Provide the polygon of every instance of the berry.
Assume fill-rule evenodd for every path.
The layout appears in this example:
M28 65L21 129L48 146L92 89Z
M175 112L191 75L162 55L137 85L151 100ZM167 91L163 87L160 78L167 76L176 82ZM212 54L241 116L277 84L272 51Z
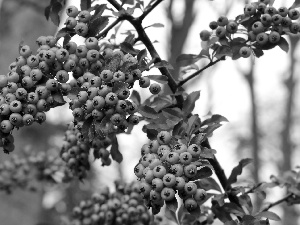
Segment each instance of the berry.
M174 189L173 189L169 187L165 187L161 192L161 195L162 199L166 201L170 201L174 199L175 197L175 193Z
M189 165L191 163L192 159L192 154L189 152L182 152L184 153L180 153L180 163L184 164L185 165Z
M237 32L238 28L238 24L234 21L230 21L226 26L226 31L231 34L233 34Z
M162 179L158 178L154 178L152 181L152 189L158 192L160 192L164 187L164 185Z
M272 6L268 6L267 8L266 6L265 12L266 14L270 14L272 16L277 13L277 12L276 8Z
M159 84L155 83L154 83L150 85L149 89L152 94L158 94L161 90L161 86Z
M262 22L258 21L256 22L252 25L252 30L254 34L258 34L264 31L264 24L263 26Z
M282 21L282 16L278 14L276 14L272 16L272 20L274 24L275 25L279 25Z
M190 212L194 211L197 207L197 201L196 203L195 199L191 198L189 198L185 200L184 203L185 208Z
M13 126L9 120L3 120L2 122L1 120L0 127L2 132L5 133L9 133L13 128Z
M261 33L256 36L256 41L261 45L263 45L267 43L269 39L268 34L264 33Z
M247 58L251 55L251 51L249 47L245 46L244 45L241 49L240 47L239 53L243 58Z
M165 167L161 165L158 166L157 166L153 169L153 173L154 177L162 179L160 178L163 178L166 174L167 172Z
M77 24L77 20L76 19L72 17L68 17L65 22L64 24L66 25L66 28L71 29L75 28Z
M256 10L255 6L250 4L247 4L244 8L244 14L246 15L250 15L250 16L255 14Z
M106 105L107 104L111 106L117 104L118 100L118 98L116 94L112 92L111 92L107 94L105 98Z
M78 15L78 20L81 22L86 23L90 20L91 16L90 12L86 10L81 11Z
M20 52L19 52L21 56L25 57L25 58L29 57L32 53L32 51L28 45L24 45L20 48Z
M292 20L290 18L286 17L284 17L281 22L281 25L284 27L288 27L292 24Z
M300 31L300 23L292 23L289 28L291 32L291 33L296 34Z
M278 32L274 31L272 31L269 35L269 37L268 38L270 43L278 43L280 40L280 34Z
M72 5L73 6L69 6L66 8L66 12L69 17L74 17L75 18L79 13L79 11L77 7Z
M227 17L225 16L220 16L217 21L218 25L224 27L222 26L226 26L228 23L229 22Z
M6 75L0 75L0 88L1 88L5 87L8 83L8 77L7 79Z
M185 192L189 195L193 195L196 194L197 189L197 185L196 184L192 182L189 182L185 184L184 188Z
M214 21L212 21L211 23L210 21L209 27L213 30L215 30L218 26L218 22Z
M76 26L75 27L75 31L79 36L83 36L83 37L87 35L88 31L88 27L85 23L81 22L78 22Z
M289 9L288 13L288 17L292 20L297 20L300 16L300 12L296 9L292 8L294 9Z
M203 189L197 189L195 194L193 195L195 196L193 196L196 201L201 201L205 199L207 194L205 190Z
M164 185L167 187L171 187L175 186L176 182L176 178L173 174L169 173L168 173L164 175L162 180L163 180Z
M220 38L224 38L226 34L226 29L224 27L220 26L216 29L216 36Z
M202 30L200 33L200 37L202 41L208 41L210 39L211 33L207 30Z
M285 7L284 6L279 8L278 9L278 14L282 16L282 17L286 17L288 14L289 10Z
M186 183L184 178L182 177L176 177L175 181L176 179L176 182L174 188L177 190L183 190L185 186Z
M147 77L142 77L139 79L139 83L140 87L145 88L149 87L150 85L150 79Z
M197 168L196 165L192 164L188 165L184 167L184 172L185 176L189 178L194 178L192 177L196 176L197 172Z
M268 14L263 14L260 19L261 23L266 27L269 27L271 25L272 21L272 16ZM257 32L256 33L257 35Z
M170 133L166 131L163 131L159 132L157 136L157 140L160 145L168 145L170 142L172 137Z

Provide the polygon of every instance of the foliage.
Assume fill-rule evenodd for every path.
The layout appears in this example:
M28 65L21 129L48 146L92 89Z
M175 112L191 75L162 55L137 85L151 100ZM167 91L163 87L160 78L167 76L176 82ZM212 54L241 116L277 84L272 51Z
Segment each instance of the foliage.
M202 49L198 55L186 54L178 56L177 61L181 66L189 66L193 63L204 58L208 59L209 63L186 78L179 81L173 79L171 71L173 67L166 61L161 59L145 31L148 27L161 28L163 24L155 23L147 27L142 26L142 21L163 0L152 0L147 6L142 0L118 2L114 0L107 0L110 5L93 3L89 0L81 0L81 10L72 5L66 8L67 18L62 29L54 36L42 36L37 39L39 49L34 54L28 45L20 43L19 50L20 56L10 66L10 73L0 76L0 85L1 145L5 153L14 152L14 139L11 131L30 125L35 122L41 123L46 120L46 111L68 103L74 119L68 126L60 154L61 162L46 154L34 156L25 155L20 158L13 156L11 162L5 162L0 168L0 188L10 193L14 187L27 187L29 175L34 167L36 180L46 180L55 183L54 174L61 172L65 181L78 178L83 181L86 177L90 168L89 154L92 153L95 160L101 159L103 166L110 166L112 160L121 163L123 159L118 143L118 134L123 133L130 134L134 126L142 120L147 121L142 129L147 135L150 142L141 147L141 157L134 171L139 181L131 184L116 183L116 192L111 194L106 190L81 203L74 210L74 217L70 223L79 224L156 224L158 220L152 219L165 205L165 217L178 224L212 224L217 218L226 225L237 224L269 224L269 220L281 220L278 216L268 209L285 201L291 205L299 203L300 198L299 171L289 171L282 177L272 177L272 182L259 184L252 186L236 186L237 179L251 159L242 159L227 178L215 155L216 151L210 147L208 139L227 119L220 115L214 115L203 121L198 115L193 113L196 101L200 98L200 91L186 93L182 86L208 68L230 57L234 60L241 58L254 57L259 58L267 51L277 46L288 53L289 47L284 35L296 35L300 32L298 5L298 0L289 8L281 7L277 9L272 6L275 1L263 0L245 5L244 13L231 20L224 16L209 24L211 31L205 30L200 32ZM258 211L254 211L250 194L256 194L264 199L267 189L275 186L286 187L287 196ZM138 36L128 31L124 42L117 44L99 44L99 40L103 39L116 25L125 20L132 24ZM45 17L58 26L65 1L51 0L50 4L45 10ZM136 81L141 87L149 89L151 96L142 102L139 92L132 89ZM78 45L71 39L77 34L85 39L84 45ZM156 67L162 74L144 76L143 71L149 71ZM117 18L110 24L109 17L102 14L106 11L110 12ZM167 84L173 93L165 93L159 84ZM135 44L140 41L146 47L142 50L135 49ZM141 10L142 14L138 17L133 16L134 10ZM58 44L59 39L63 39L63 47ZM151 216L146 207L153 209ZM219 181L211 177L214 173ZM109 40L115 40L115 33Z

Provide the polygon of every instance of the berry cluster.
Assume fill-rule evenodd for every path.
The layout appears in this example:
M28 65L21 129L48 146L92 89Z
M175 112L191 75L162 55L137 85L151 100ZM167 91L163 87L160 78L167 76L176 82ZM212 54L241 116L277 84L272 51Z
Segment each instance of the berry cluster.
M35 190L35 185L34 181L44 181L48 183L53 184L62 181L69 181L71 178L70 174L66 171L63 163L60 158L55 157L53 153L47 152L39 152L37 153L31 153L24 156L14 155L9 159L0 164L0 190L5 191L8 193L11 193L13 189L18 188L26 189Z
M209 25L213 32L206 30L202 30L200 34L202 41L208 41L215 36L223 41L225 40L229 42L232 40L232 35L240 31L239 25L243 25L246 29L248 37L249 45L240 48L239 53L242 57L246 58L251 55L251 45L257 45L263 48L269 45L275 45L279 43L282 35L287 34L297 34L300 30L300 24L298 21L300 14L298 10L293 8L280 7L277 9L269 4L271 0L260 0L260 1L247 4L244 8L244 13L236 18L236 20L230 20L225 16L219 17L217 21L212 21Z
M62 146L61 153L61 157L66 164L67 167L69 171L71 171L72 175L78 177L81 179L85 178L87 174L86 171L90 169L90 165L88 157L89 157L89 152L90 148L88 143L86 143L82 135L79 130L80 130L80 125L82 125L82 123L76 125L75 127L73 123L68 124L68 129L65 133L65 140Z
M183 199L185 208L190 212L197 208L198 203L206 197L206 191L197 187L196 183L192 182L197 174L197 167L200 165L192 162L199 160L201 152L201 147L195 144L192 144L188 146L173 139L170 133L166 131L162 131L157 135L157 139L152 141L148 144L143 145L141 151L142 157L134 170L135 175L140 179L140 190L147 203L147 206L152 207L153 214L157 214L166 200L166 202L174 200L176 192L178 192L179 197Z
M6 75L0 75L0 113L1 117L0 122L1 136L5 137L16 127L28 126L35 122L42 123L46 120L46 116L45 112L52 108L64 103L60 92L65 92L70 89L70 85L65 83L69 80L69 76L65 69L70 69L70 62L65 61L68 57L68 52L62 48L56 46L56 39L51 36L46 37L42 36L36 40L39 47L36 54L32 54L32 51L28 45L24 45L20 47L20 56L9 66L10 72ZM8 142L4 140L3 144L4 152L8 153L14 150L13 139ZM61 96L62 102L59 102L57 96Z
M79 205L73 209L73 219L72 224L81 225L98 225L103 224L108 225L112 224L119 225L146 225L150 224L151 218L149 212L143 203L143 199L139 193L139 183L123 184L116 182L116 192L110 193L108 188L104 188L100 193L93 194L91 200L81 201Z

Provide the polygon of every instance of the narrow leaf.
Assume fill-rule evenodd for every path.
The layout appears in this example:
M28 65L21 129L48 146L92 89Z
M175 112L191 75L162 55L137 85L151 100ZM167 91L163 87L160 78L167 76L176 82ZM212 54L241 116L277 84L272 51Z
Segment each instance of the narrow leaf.
M139 106L141 103L141 98L139 92L135 90L133 90L131 94L130 98L135 104Z
M172 69L173 70L174 69L172 65L166 61L165 60L161 60L163 61L154 64L154 67L159 68L160 68L164 67L168 69Z
M198 100L200 96L200 91L197 91L193 92L187 96L187 98L183 103L183 109L182 109L185 114L188 115L192 112L195 106L196 99L197 100Z
M176 212L178 207L178 203L176 198L174 198L174 199L170 201L166 201L166 205L169 210L175 212Z
M147 75L149 76L145 76L147 77L151 80L153 80L159 83L163 84L167 84L168 82L168 77L164 75Z
M51 19L52 22L57 26L59 26L60 22L60 18L59 13L60 12L62 8L62 4L58 2L57 2L53 4L51 8L50 15L49 15Z
M144 106L140 105L142 106L139 106L139 108L138 112L143 116L147 118L153 119L157 119L159 117L157 112L152 108L146 105Z
M279 221L281 220L279 216L276 214L270 211L263 211L256 215L256 217L262 217L270 219L270 220Z
M123 161L123 157L119 150L119 147L117 137L114 135L113 134L112 141L112 145L110 151L113 161L114 160L119 163L121 163Z
M127 53L129 53L133 55L137 55L139 52L139 50L133 48L133 46L127 42L124 42L120 44L120 46L121 50L122 50Z
M281 49L287 53L288 53L289 49L289 45L285 38L281 37L279 42L278 45Z
M233 169L228 179L227 185L228 185L227 187L236 182L237 180L237 176L240 175L241 175L243 168L247 165L251 163L252 163L253 159L247 158L246 159L242 159L236 167L234 168Z
M106 27L109 21L108 17L106 16L101 16L97 17L90 22L89 27L88 35L86 36L95 36L102 30Z

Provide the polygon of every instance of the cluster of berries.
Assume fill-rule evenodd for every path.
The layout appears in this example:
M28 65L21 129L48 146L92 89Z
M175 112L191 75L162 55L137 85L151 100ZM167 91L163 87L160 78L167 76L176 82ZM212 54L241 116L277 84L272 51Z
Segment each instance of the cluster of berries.
M77 35L78 34L79 36L83 36L83 37L87 35L89 30L89 23L92 17L91 13L87 10L78 11L80 10L75 6L69 6L68 8L67 6L66 12L68 17L65 22L64 25L65 23L66 28L70 29L74 29Z
M256 44L262 47L266 46L267 44L274 45L279 43L282 35L291 33L296 35L300 30L300 23L297 21L300 16L299 10L293 8L279 7L277 10L275 7L268 5L271 0L258 0L260 1L247 4L244 8L244 13L236 18L236 20L228 20L227 16L222 16L216 21L212 21L208 26L214 31L203 30L200 34L202 41L209 41L214 36L227 41L230 42L232 34L237 33L239 25L246 26L246 30L248 35L248 39L251 43L250 45L241 47L239 53L242 57L246 58L251 55L251 45Z
M82 201L81 200L80 204L73 209L73 219L72 224L77 225L98 225L103 224L108 225L112 224L117 225L146 225L150 224L151 218L150 214L147 208L144 206L142 197L139 193L139 184L136 182L129 184L125 184L116 182L116 192L110 193L108 188L103 188L103 190L98 193L93 194L90 200Z
M195 144L192 144L188 146L175 140L169 132L165 131L161 131L157 136L157 139L152 141L148 144L143 145L141 152L142 156L139 162L134 169L134 173L140 180L140 191L146 200L148 207L152 207L153 214L157 214L166 200L166 202L174 200L176 192L178 191L179 197L183 199L185 208L190 212L196 209L198 204L207 196L205 190L198 188L194 181L197 174L197 167L199 167L199 163L195 163L200 159L201 147Z
M65 168L64 164L60 158L54 156L52 152L40 152L36 153L28 153L24 156L18 155L13 155L10 159L5 161L0 164L0 190L5 191L10 194L14 188L19 188L32 190L36 190L35 181L44 181L51 184L54 184L61 181L66 182L70 180L71 176Z
M57 95L61 96L61 92L65 92L70 89L70 85L65 83L69 80L69 75L63 68L70 70L70 62L66 61L69 55L67 51L56 46L56 39L51 36L46 37L42 36L36 40L39 47L36 54L32 54L32 51L28 45L23 45L20 49L20 56L9 66L10 72L6 75L0 75L0 108L1 122L0 124L1 134L8 134L16 127L29 126L34 122L43 123L46 119L45 111L64 103L57 100ZM13 144L6 146L4 142L3 146L6 154L14 150Z
M80 132L80 126L82 126L82 123L78 123L76 126L72 123L70 123L66 132L65 133L65 140L62 146L61 152L61 156L62 160L66 163L67 168L72 174L74 176L79 177L77 178L82 179L87 176L87 172L86 171L90 169L89 156L90 147L88 143L86 143L84 139L82 134Z

